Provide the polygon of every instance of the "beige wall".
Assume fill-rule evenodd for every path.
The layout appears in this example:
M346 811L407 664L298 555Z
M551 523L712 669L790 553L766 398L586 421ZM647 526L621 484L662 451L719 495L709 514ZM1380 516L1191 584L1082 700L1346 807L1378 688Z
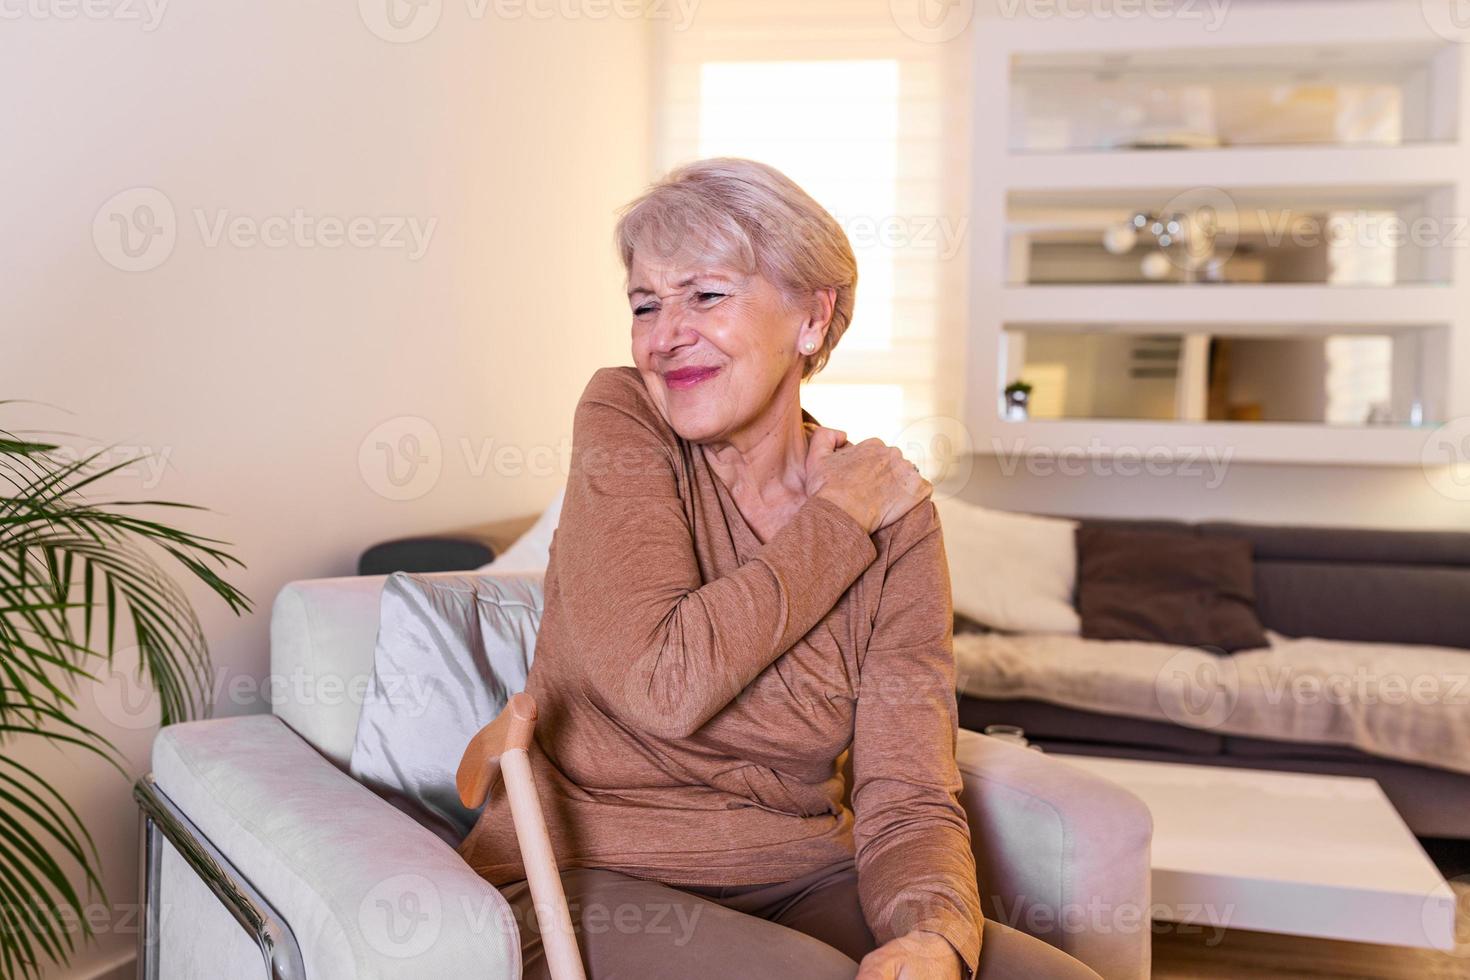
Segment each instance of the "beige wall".
M168 463L159 480L138 465L112 483L116 494L184 499L216 511L186 518L189 527L229 540L250 568L234 578L256 601L257 611L239 622L206 600L200 608L222 677L221 714L260 710L257 682L266 669L268 606L282 582L351 572L357 552L376 539L521 513L545 503L559 478L526 476L494 449L563 446L576 397L595 366L628 362L620 274L609 242L614 209L650 178L646 24L622 19L496 19L493 5L445 0L437 28L416 43L390 44L368 29L356 3L272 4L222 0L166 6L156 26L122 19L20 15L0 31L1 128L0 265L0 398L35 398L70 410L0 407L0 427L58 429L83 434L77 445L148 446ZM133 900L136 821L125 780L95 762L20 745L77 803L102 848L111 900ZM149 271L121 272L102 257L121 241L104 213L100 250L92 231L99 208L118 192L140 186L161 190L175 210L177 240L166 260ZM363 241L391 231L395 216L436 223L421 258L393 248L330 244L334 233L286 231L285 246L265 247L242 236L298 209L308 218L373 219ZM153 729L117 680L99 696L83 691L80 716L103 726L141 773ZM65 976L89 976L132 951L131 921L116 920ZM414 433L430 462L396 494L380 444L403 449ZM212 246L207 240L222 216L249 222Z

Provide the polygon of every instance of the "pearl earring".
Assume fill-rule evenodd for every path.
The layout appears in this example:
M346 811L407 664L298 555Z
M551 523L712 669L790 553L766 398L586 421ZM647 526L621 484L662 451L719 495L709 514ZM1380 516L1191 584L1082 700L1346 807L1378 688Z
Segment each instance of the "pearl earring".
M810 353L814 352L816 346L814 342L808 341L803 345L803 349L806 353Z

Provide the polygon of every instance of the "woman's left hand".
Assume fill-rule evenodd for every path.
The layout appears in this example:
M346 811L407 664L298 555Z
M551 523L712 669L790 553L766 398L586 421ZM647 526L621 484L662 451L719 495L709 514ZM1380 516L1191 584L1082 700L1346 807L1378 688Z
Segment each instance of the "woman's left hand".
M961 980L963 965L961 959L951 944L936 932L913 931L890 941L863 957L856 980Z

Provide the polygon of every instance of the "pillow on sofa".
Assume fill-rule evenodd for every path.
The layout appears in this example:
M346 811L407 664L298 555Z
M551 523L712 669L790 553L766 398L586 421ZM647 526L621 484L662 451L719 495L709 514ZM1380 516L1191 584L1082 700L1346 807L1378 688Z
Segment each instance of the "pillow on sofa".
M496 556L491 562L479 567L476 571L500 574L543 571L548 567L551 542L559 521L565 490L564 485L533 526L520 536L502 553Z
M359 720L349 764L349 774L455 847L473 827L479 813L460 804L454 778L462 753L473 735L500 713L511 695L524 689L543 609L543 578L539 575L506 576L465 573L424 575L399 572L387 577L380 601L380 620L373 670Z
M1078 570L1077 607L1081 617L1081 635L1088 639L1146 641L1196 647L1213 647L1226 652L1267 646L1265 632L1255 610L1252 547L1246 539L1206 538L1191 534L1084 526L1076 531Z
M996 511L950 498L936 500L950 570L954 612L996 630L1078 634L1079 617L1072 603L1076 574L1075 521Z

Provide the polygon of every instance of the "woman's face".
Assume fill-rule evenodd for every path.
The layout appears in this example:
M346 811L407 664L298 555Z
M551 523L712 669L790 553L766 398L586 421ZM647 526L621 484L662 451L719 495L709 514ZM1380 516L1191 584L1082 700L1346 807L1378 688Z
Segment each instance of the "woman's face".
M635 365L665 419L680 437L695 443L729 439L758 418L788 379L793 397L799 384L803 358L798 347L809 342L820 346L823 328L813 325L811 311L794 307L766 278L715 266L658 265L640 260L636 251L629 272L629 300L633 312L632 349Z

